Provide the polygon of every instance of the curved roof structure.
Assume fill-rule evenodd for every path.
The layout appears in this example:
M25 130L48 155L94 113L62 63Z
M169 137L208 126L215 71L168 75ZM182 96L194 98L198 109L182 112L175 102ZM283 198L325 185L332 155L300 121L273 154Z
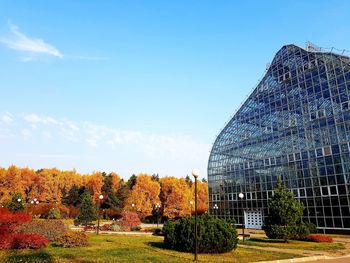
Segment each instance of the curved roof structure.
M240 191L261 196L255 200L268 200L267 196L263 199L263 191L273 191L273 185L279 175L283 176L288 188L293 189L305 188L306 182L310 188L310 195L314 185L310 178L311 170L315 168L319 177L323 176L318 168L317 159L313 160L319 150L325 151L338 152L341 145L350 141L350 133L346 134L350 114L343 106L349 101L350 87L350 58L343 55L315 50L309 51L294 45L285 45L278 51L262 79L253 91L217 137L211 151L208 166L209 198L211 203L223 202L221 211L224 217L234 217L235 212L234 208L227 210L223 205L228 206L234 194ZM348 176L343 172L341 176L347 181ZM342 118L342 123L337 122L338 118ZM261 203L262 210L267 207ZM336 164L332 161L333 169Z

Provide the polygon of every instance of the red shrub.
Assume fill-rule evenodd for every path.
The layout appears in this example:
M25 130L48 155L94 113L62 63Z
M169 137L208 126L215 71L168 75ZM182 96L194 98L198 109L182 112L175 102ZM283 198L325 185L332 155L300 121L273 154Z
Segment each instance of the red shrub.
M7 233L5 234L1 234L0 237L0 250L4 249L8 249L12 248L13 241L14 237L14 234L11 234Z
M47 246L49 242L48 239L40 235L34 234L10 233L12 234L4 234L0 236L0 249L37 249L42 248Z
M311 234L307 236L307 240L315 242L326 242L330 243L334 241L333 240L331 236L316 234Z
M5 208L0 208L0 235L3 234L13 232L18 225L22 224L31 220L31 215L27 213L23 212L20 212L14 213Z
M120 221L119 221L122 226L130 229L138 226L142 223L141 222L137 214L137 213L129 211L123 211L122 213L122 217Z
M47 238L43 236L36 234L15 234L13 246L12 248L17 249L39 249L47 246L49 242Z

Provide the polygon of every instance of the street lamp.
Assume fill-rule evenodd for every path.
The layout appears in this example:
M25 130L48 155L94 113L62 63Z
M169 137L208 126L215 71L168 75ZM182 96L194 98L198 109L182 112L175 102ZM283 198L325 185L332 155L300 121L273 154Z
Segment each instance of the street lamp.
M244 194L243 193L239 193L239 195L238 195L241 201L242 215L242 229L243 239L243 243L245 240L245 236L244 232L245 228L244 216L243 203Z
M217 212L219 208L217 204L214 204L213 208L215 212L216 210L215 214L217 218Z
M23 200L20 198L18 198L17 201L20 202Z
M191 208L191 212L190 216L192 216L192 211L193 201L191 199L190 204Z
M197 208L198 204L197 199L197 179L200 173L199 169L193 169L192 172L193 177L194 175L195 181L195 252L194 261L197 261L198 248L197 231Z
M132 207L133 212L134 211L135 205L133 202L131 205Z
M159 210L161 206L158 202L155 206L157 213L157 229L159 226Z
M99 198L97 206L98 210L97 208L98 212L98 217L97 232L97 236L99 233L100 219L100 204L101 200L105 197L101 194L99 197Z

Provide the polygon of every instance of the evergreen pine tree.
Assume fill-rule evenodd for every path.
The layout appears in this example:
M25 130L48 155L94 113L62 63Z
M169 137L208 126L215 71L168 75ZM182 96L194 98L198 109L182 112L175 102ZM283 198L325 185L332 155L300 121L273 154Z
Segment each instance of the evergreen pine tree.
M118 192L113 189L112 175L105 175L104 178L104 183L102 187L102 192L104 193L105 199L103 203L101 204L101 208L106 209L111 209L116 210L120 208L121 203L118 197L117 193Z
M78 222L83 223L81 224L86 225L97 219L97 215L96 208L92 200L92 198L90 193L87 189L82 196L82 201L80 207L80 213L77 219L78 219Z
M280 176L274 189L274 195L269 201L268 205L269 209L269 213L268 217L266 221L265 228L266 234L275 237L282 238L286 241L292 233L291 232L292 227L299 223L300 223L304 208L302 203L295 199L293 193L289 191L286 191L284 184Z
M11 202L8 204L7 208L13 212L21 211L25 209L25 200L23 200L21 193L17 193L19 192L15 193L12 196Z

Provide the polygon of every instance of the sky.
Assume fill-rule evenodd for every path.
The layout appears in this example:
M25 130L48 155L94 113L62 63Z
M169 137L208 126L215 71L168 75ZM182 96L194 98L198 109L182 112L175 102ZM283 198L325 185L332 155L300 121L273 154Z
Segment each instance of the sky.
M117 172L124 178L143 172L163 176L185 177L194 168L200 169L201 177L207 178L207 164L211 147L217 135L264 74L266 64L272 61L274 55L283 45L292 43L304 47L306 42L310 41L319 46L350 50L350 38L349 1L228 1L185 0L167 1L100 1L40 0L34 1L0 0L0 167L7 167L12 164L37 169L45 167L56 167L60 169L75 169L83 174L94 171Z

